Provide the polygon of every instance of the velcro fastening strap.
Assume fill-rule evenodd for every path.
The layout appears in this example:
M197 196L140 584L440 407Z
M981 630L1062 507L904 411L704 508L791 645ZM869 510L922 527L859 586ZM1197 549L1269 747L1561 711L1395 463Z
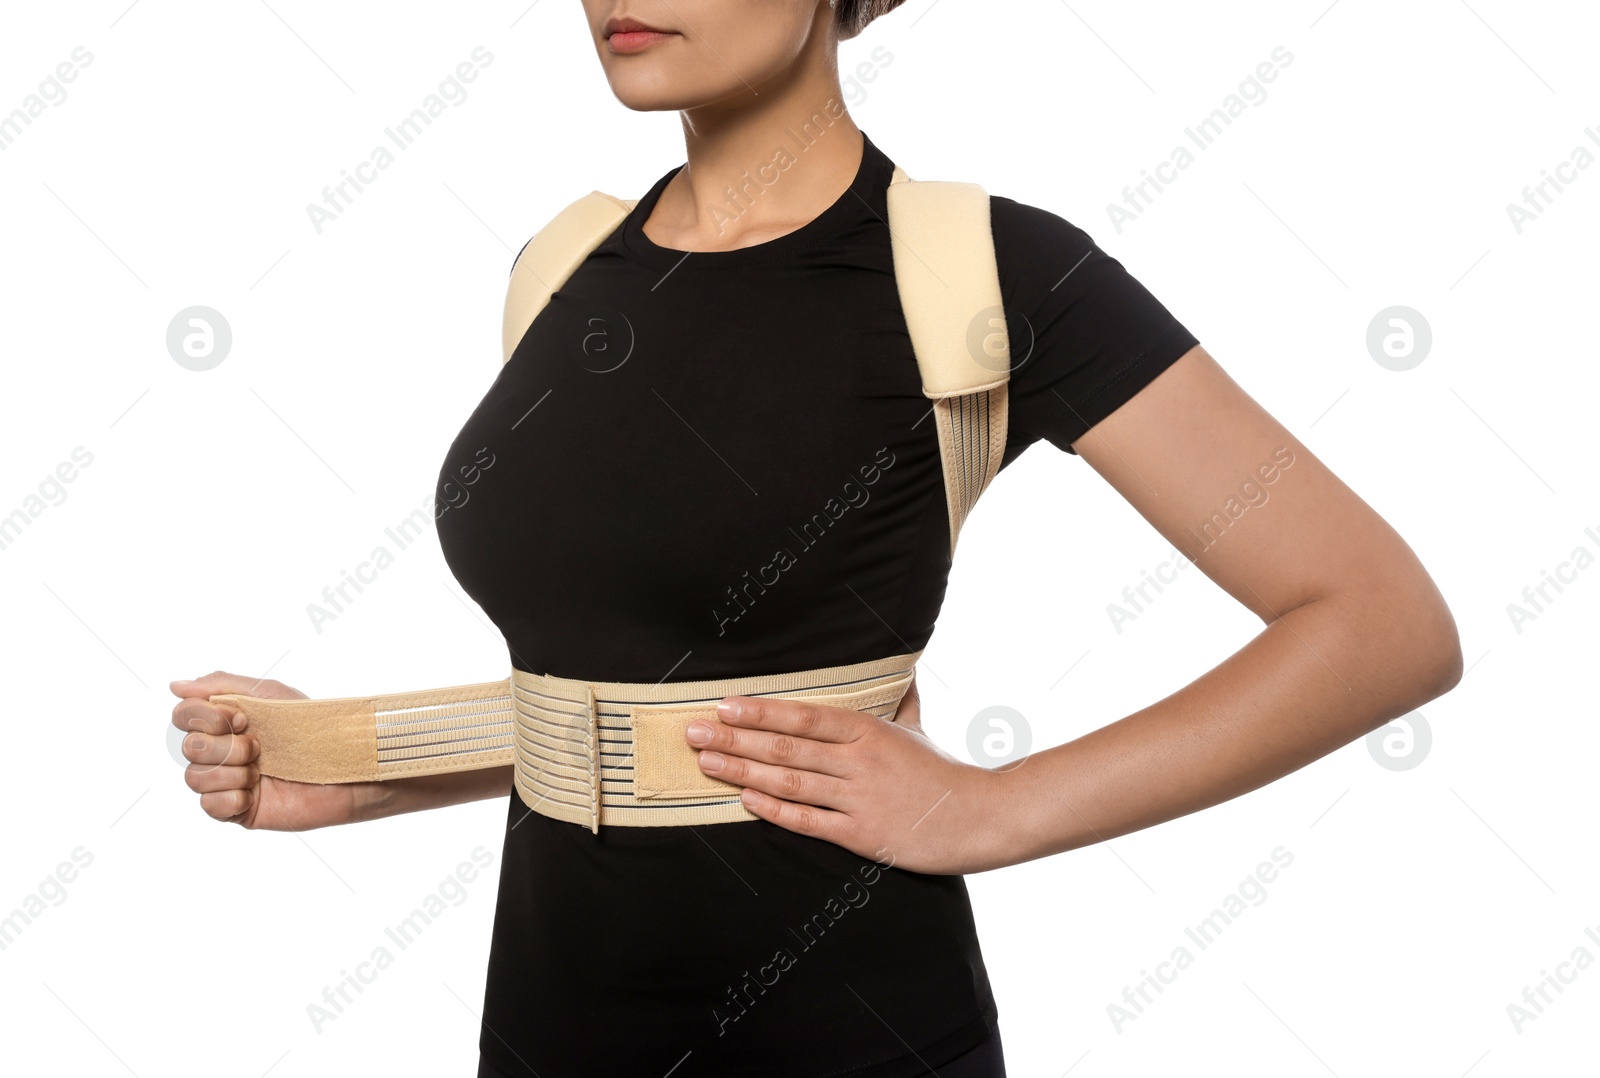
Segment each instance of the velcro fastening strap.
M714 727L721 725L715 704L675 706L634 706L632 717L634 760L633 793L636 798L650 800L698 798L708 794L738 796L741 787L704 773L698 765L697 751L685 741L686 727L694 721L700 720Z
M209 701L245 715L245 731L259 742L258 768L262 774L294 781L324 784L382 780L511 764L514 715L508 677L497 681L364 697L313 699L269 699L229 693L209 696Z
M716 727L722 724L714 702L679 705L635 705L630 709L634 755L633 793L636 798L654 801L673 799L703 798L708 794L737 795L741 787L702 772L698 763L698 751L684 739L687 726L698 719ZM772 694L788 700L870 713L891 722L914 675L908 670L890 682L844 692Z
M384 780L513 764L518 797L534 812L598 832L601 826L680 826L757 820L738 800L740 787L700 772L697 750L684 739L684 729L697 718L717 724L716 703L724 696L772 697L851 709L891 722L913 679L920 650L862 662L782 673L680 682L593 682L519 670L498 681L364 697L319 699L269 699L236 694L214 694L209 701L246 716L245 732L260 742L260 773L296 781L324 784Z

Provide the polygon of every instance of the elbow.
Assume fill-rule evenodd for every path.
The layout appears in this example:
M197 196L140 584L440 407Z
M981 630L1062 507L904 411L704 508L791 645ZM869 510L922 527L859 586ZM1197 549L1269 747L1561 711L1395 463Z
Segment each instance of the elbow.
M1457 624L1448 606L1436 590L1430 587L1405 605L1405 613L1400 623L1406 627L1399 636L1398 648L1405 659L1406 680L1405 694L1411 698L1410 707L1414 708L1449 692L1458 685L1464 675L1464 659Z
M1367 689L1382 700L1373 702L1387 713L1403 714L1453 690L1464 676L1463 651L1455 619L1445 600L1424 571L1394 578L1343 593L1340 598L1346 633L1368 674Z
M1458 633L1447 607L1442 611L1449 624L1447 629L1435 632L1431 640L1430 661L1426 664L1424 673L1419 679L1430 691L1428 699L1432 699L1450 692L1458 685L1464 675L1464 661Z

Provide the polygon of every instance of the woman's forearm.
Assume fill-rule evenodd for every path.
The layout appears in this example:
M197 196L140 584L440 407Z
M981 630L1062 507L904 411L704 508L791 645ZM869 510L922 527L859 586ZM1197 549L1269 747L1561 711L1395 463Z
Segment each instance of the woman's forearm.
M359 822L506 795L512 789L514 768L511 764L498 767L357 784L352 822Z
M1000 778L996 841L1005 848L1005 863L1018 863L1116 837L1223 802L1284 776L1449 690L1461 677L1460 651L1453 619L1429 582L1402 601L1391 591L1340 595L1311 601L1278 617L1236 654L1183 689L1127 717L1074 740L1031 755Z

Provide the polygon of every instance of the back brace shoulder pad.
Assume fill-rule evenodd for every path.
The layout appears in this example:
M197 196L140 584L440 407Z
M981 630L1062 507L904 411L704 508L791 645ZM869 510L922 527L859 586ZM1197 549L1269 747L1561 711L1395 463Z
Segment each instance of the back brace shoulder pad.
M932 401L944 479L952 561L960 528L999 468L1007 436L1007 382L1011 362L991 227L989 196L979 184L943 181L914 181L896 167L888 191L889 228L897 288L911 343L919 366L923 394ZM509 360L528 329L553 294L638 203L595 190L565 207L529 240L514 262L505 302L502 330L503 363Z

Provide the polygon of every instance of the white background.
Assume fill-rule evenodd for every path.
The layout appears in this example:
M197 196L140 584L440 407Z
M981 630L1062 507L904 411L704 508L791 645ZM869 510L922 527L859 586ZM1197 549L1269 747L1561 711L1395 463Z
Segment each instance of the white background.
M593 187L633 197L684 157L675 115L629 113L610 96L576 3L364 4L116 2L6 5L0 35L0 112L16 107L80 44L94 60L1 155L4 396L0 516L18 508L79 445L93 460L0 556L7 700L0 914L20 905L79 847L93 860L0 953L1 1066L13 1073L290 1076L472 1073L504 819L501 800L302 835L251 833L206 818L170 753L168 680L220 669L275 676L318 697L472 682L504 675L503 641L452 579L429 534L318 634L304 609L431 495L444 451L499 369L499 308L512 255L553 212ZM1237 801L1106 844L970 878L1013 1075L1579 1075L1595 1070L1600 966L1590 965L1520 1030L1507 1008L1578 949L1600 958L1600 874L1594 863L1596 712L1592 690L1600 569L1588 568L1519 632L1506 608L1581 545L1600 554L1593 435L1598 168L1590 168L1519 234L1505 209L1600 127L1591 4L1453 0L1172 3L914 0L841 50L844 71L881 45L893 56L851 112L913 177L971 180L1079 223L1167 304L1235 378L1407 537L1452 604L1469 669L1457 690L1423 708L1432 748L1408 771L1382 766L1364 741ZM995 483L964 531L945 609L919 677L927 729L957 753L978 710L1003 703L1025 714L1036 748L1068 740L1175 691L1247 642L1261 623L1194 571L1118 633L1105 609L1171 549L1083 463L1041 442ZM494 59L454 106L319 236L304 210L480 44ZM1293 64L1144 214L1118 231L1105 210L1280 45ZM336 1020L316 1030L306 1009L481 845L494 864ZM167 323L193 304L222 311L235 339L222 366L196 374L168 356ZM1432 324L1433 351L1411 371L1383 369L1365 345L1373 315L1400 304ZM1204 952L1184 937L1281 845L1294 861ZM1107 1007L1186 941L1196 957L1135 1020L1116 1024Z

